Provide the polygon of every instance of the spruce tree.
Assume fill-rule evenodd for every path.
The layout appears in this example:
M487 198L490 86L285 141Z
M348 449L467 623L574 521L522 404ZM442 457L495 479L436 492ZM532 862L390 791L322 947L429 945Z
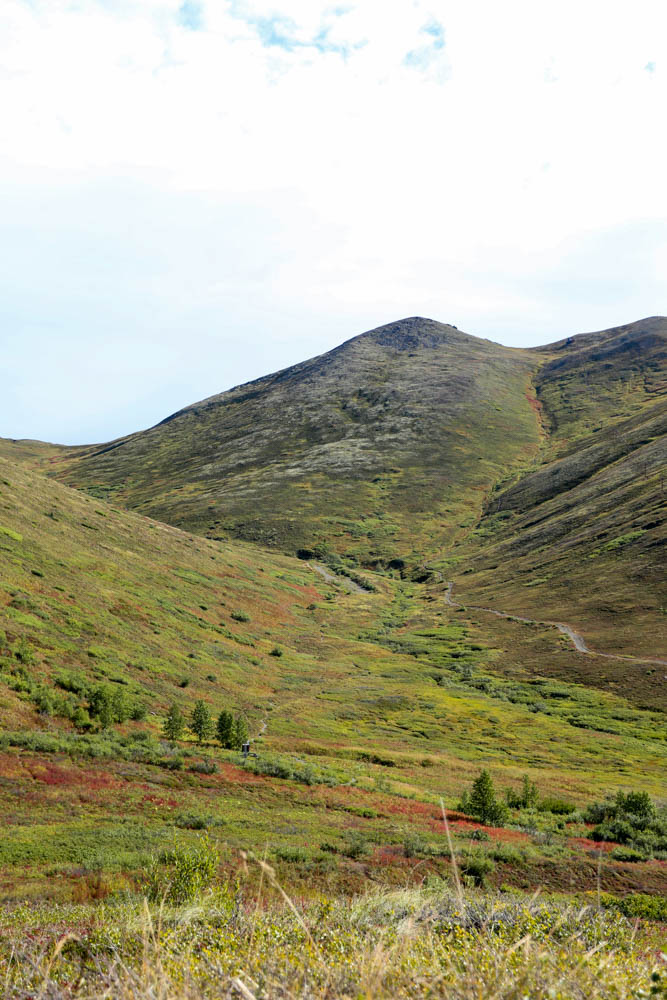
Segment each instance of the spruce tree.
M242 748L243 743L248 742L248 729L245 720L240 716L236 716L233 727L233 748L239 750Z
M469 814L488 825L502 825L506 818L507 813L505 805L496 799L492 778L488 770L483 769L473 783L471 791L467 802Z
M202 700L198 700L193 710L190 727L197 737L198 741L201 743L211 735L213 730L213 723L208 709L206 705Z
M163 734L167 740L176 741L182 737L184 726L184 719L179 707L174 702L170 707L163 723Z
M232 748L234 721L231 712L225 710L221 711L217 721L217 738L223 748L228 749Z

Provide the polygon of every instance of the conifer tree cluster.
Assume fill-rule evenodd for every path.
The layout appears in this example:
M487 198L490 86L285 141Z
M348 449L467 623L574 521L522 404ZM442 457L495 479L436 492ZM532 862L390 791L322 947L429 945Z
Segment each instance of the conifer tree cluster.
M247 725L244 718L238 714L234 716L230 711L222 710L215 725L208 706L202 700L198 700L195 704L188 722L177 704L171 704L163 723L163 735L172 742L181 739L186 728L190 729L201 743L211 738L215 732L216 737L221 746L226 749L240 749L249 738Z

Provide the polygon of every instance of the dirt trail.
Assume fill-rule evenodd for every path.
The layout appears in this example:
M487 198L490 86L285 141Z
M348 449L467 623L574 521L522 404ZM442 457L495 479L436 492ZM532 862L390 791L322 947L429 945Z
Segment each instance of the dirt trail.
M551 621L537 620L499 611L491 608L455 602L452 598L453 582L447 581L439 574L442 582L447 582L447 589L444 596L447 604L452 607L467 607L473 610L480 610L508 620L537 625L549 626L557 629L571 640L577 650L587 655L639 663L667 665L667 660L643 658L617 654L608 654L593 650L588 647L583 637L570 626L564 623Z
M327 570L324 566L316 563L308 563L308 566L323 577L328 582L342 584L347 587L349 593L358 593L367 594L366 590L354 581L347 577L335 575Z

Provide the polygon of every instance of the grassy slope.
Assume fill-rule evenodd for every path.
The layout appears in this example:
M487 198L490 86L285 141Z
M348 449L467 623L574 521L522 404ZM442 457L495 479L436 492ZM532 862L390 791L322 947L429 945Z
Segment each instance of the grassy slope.
M429 320L409 319L371 331L322 356L188 407L152 429L106 445L65 451L50 460L49 472L93 494L203 535L223 538L227 533L290 551L324 541L337 551L366 563L402 558L415 565L443 548L463 527L477 519L485 495L501 474L530 460L538 446L538 428L526 393L537 361L531 354L483 341Z
M320 544L342 554L349 563L381 566L400 558L410 569L433 562L455 578L458 592L468 601L537 618L565 620L583 633L593 648L614 653L665 658L661 558L664 536L665 320L658 317L528 351L509 350L428 320L404 320L353 339L330 353L187 408L154 428L104 446L68 450L29 442L0 442L0 453L29 459L88 492L211 537L239 535L290 551ZM633 683L623 664L586 659L570 676L624 690ZM645 704L659 677L649 664L639 680L638 694Z
M91 499L17 465L0 461L0 627L6 633L0 671L0 721L4 730L48 730L61 740L52 755L8 745L0 755L0 806L13 834L0 844L6 892L12 892L17 869L42 888L45 871L73 879L77 865L132 869L173 835L179 813L191 811L211 817L231 846L306 846L307 864L316 863L322 841L338 843L355 828L377 845L365 870L345 861L331 876L353 886L362 885L365 871L402 872L406 860L399 846L411 828L446 850L437 804L443 792L451 803L483 764L504 784L516 784L523 770L534 775L542 790L583 804L604 788L639 786L659 795L666 758L661 717L614 697L532 676L519 664L521 648L535 651L554 640L537 632L510 638L516 659L507 657L479 616L446 611L420 585L378 576L376 594L351 594L323 583L304 563L245 544L205 540ZM216 774L177 773L145 763L131 736L141 731L158 736L162 714L173 699L188 708L201 697L216 711L228 704L245 712L255 733L266 718L262 760L280 754L290 767L329 777L334 786L306 785L246 772L233 754L207 746L203 753L218 762ZM63 669L120 687L148 707L148 719L116 727L117 739L94 743L108 760L85 760L86 745L62 718L38 715L32 696L36 685L50 691ZM527 833L510 835L524 853L501 860L496 878L567 887L572 880L590 887L596 866L560 832L556 854L546 856ZM662 876L656 865L611 865L605 866L605 885L656 889ZM36 663L25 666L26 683L13 652L22 638L30 643ZM187 764L202 754L186 741ZM460 839L471 833L464 825L455 831ZM555 657L576 656L564 648ZM271 655L277 642L284 655Z
M455 551L455 561L450 564L461 598L527 616L563 620L582 630L592 647L603 651L667 658L664 627L665 455L664 446L667 411L665 395L666 320L657 317L602 333L586 335L543 349L545 361L535 380L548 435L534 468L497 486L478 525ZM664 679L659 668L653 671L653 682L659 687ZM604 672L614 664L596 664Z

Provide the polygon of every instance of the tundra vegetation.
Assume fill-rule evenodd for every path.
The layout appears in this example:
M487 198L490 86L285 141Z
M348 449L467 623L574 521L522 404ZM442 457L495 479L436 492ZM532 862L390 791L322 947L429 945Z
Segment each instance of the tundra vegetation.
M488 997L636 998L664 995L663 940L667 891L665 674L656 645L661 623L656 584L663 527L657 464L661 322L646 322L533 352L496 349L437 324L389 327L319 360L221 397L100 454L26 442L0 442L0 610L0 962L7 997ZM253 429L245 469L232 469L224 495L200 470L211 467L213 441L237 434L244 419ZM612 659L580 653L552 622L570 622L594 648L636 658ZM286 406L283 388L305 393L303 407ZM265 399L275 436L258 424ZM238 749L249 739L254 755L244 761ZM425 405L430 447L420 438ZM220 469L233 458L224 438Z

